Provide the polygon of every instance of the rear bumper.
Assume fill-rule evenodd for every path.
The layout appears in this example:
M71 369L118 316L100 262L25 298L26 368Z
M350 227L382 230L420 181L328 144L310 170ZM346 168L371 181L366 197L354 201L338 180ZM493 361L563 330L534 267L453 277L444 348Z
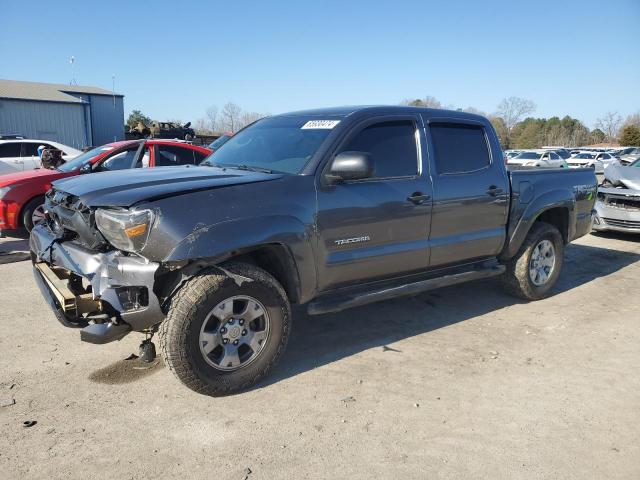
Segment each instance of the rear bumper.
M137 256L128 256L118 251L103 253L88 250L71 242L58 243L52 233L44 226L40 225L33 229L30 239L30 248L34 265L34 276L42 294L51 307L58 321L67 327L81 329L81 340L93 343L107 343L121 338L130 331L143 331L162 321L164 317L159 301L153 291L156 271L160 265Z
M600 231L616 231L630 233L640 234L640 210L636 210L612 207L608 206L601 201L597 201L595 207L595 212L592 225L593 230Z

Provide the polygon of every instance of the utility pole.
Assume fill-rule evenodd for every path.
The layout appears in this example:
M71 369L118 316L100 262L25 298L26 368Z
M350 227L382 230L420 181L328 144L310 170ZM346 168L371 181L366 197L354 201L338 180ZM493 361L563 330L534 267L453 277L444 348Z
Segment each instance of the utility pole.
M77 85L77 84L74 73L75 56L72 55L69 60L69 61L71 68L71 77L70 85Z

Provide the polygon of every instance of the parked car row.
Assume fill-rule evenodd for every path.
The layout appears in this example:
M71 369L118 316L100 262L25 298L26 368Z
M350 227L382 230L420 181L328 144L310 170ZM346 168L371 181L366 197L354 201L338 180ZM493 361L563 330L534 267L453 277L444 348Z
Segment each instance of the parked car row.
M44 206L45 194L51 187L52 182L60 179L83 174L129 169L162 166L197 165L211 153L210 149L179 141L165 140L136 140L111 143L82 153L76 151L79 155L55 169L41 169L21 171L0 176L0 234L9 234L23 228L29 231L44 218ZM41 145L40 141L34 141L34 145ZM24 144L30 144L26 139ZM61 148L68 148L59 144Z
M513 166L522 167L561 168L593 168L597 174L603 174L605 169L609 164L618 163L622 165L628 165L640 158L640 147L630 147L622 149L602 149L585 147L571 150L563 147L556 147L546 146L539 149L505 150L504 154L506 163Z

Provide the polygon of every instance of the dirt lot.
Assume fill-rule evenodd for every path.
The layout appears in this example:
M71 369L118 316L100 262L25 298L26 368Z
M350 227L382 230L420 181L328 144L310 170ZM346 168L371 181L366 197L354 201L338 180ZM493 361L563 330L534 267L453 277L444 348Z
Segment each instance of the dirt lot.
M252 479L297 478L487 478L640 479L640 294L640 241L628 236L587 236L569 247L563 277L551 299L525 304L503 294L494 281L464 285L321 317L308 317L299 311L288 352L270 380L249 392L225 398L205 398L182 387L159 361L151 367L124 358L138 349L139 337L133 334L120 342L100 347L80 343L78 332L63 328L54 319L36 289L28 262L0 264L0 401L0 452L1 478L129 478ZM38 422L28 429L22 426L29 419Z

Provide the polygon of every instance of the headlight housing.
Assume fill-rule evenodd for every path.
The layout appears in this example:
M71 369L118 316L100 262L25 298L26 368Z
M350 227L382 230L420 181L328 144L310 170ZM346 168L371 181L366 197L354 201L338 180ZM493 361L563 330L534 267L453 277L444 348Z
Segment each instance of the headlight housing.
M124 209L97 209L95 212L95 221L98 229L110 244L119 249L130 252L136 252L142 249L146 243L154 220L154 213L150 210L136 210L132 211Z
M11 185L10 186L0 187L0 200L2 200L5 195L11 190L15 187Z

